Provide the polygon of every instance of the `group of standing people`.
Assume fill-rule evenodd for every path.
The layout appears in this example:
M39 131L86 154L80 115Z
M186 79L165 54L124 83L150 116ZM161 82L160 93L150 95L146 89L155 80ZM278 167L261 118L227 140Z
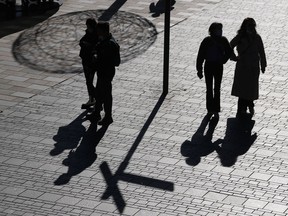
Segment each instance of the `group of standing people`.
M88 18L86 21L87 28L85 34L81 39L79 44L81 48L79 56L81 57L89 98L88 102L82 105L82 109L87 109L92 107L93 111L91 115L91 120L100 125L108 125L113 122L112 113L112 104L113 100L112 95L112 83L115 73L115 67L119 66L121 60L120 57L120 47L110 32L109 22L100 21L98 22L92 18ZM104 109L105 115L103 119L101 118L100 112ZM97 79L96 86L94 86L94 79L96 73Z
M211 24L209 28L209 36L205 37L201 43L198 53L196 66L198 78L202 79L204 71L206 86L206 107L209 115L213 115L218 116L221 109L220 102L220 92L223 73L223 65L229 60L236 61L236 65L232 90L232 95L238 97L237 118L247 114L247 108L251 116L255 114L254 107L254 101L258 99L259 95L259 78L260 70L264 73L267 65L264 47L261 37L256 30L256 21L252 18L245 18L235 37L229 42L226 37L222 36L223 32L223 24L215 22ZM112 81L115 74L115 67L120 65L120 47L110 32L109 26L109 22L97 22L94 18L90 18L86 20L87 29L85 34L81 39L79 44L81 48L79 56L82 58L82 62L89 98L88 102L82 105L83 110L92 107L94 108L91 116L94 121L101 125L108 125L113 122L112 113ZM105 116L101 121L100 111L104 108ZM95 88L93 83L95 74L97 74L97 82ZM237 51L237 56L234 51L235 46Z
M202 79L204 73L206 85L206 106L208 114L218 116L221 108L220 105L220 95L221 83L223 75L223 65L229 60L236 61L236 65L233 84L232 87L232 95L238 97L237 117L241 117L246 115L248 109L251 116L255 114L254 107L254 101L258 99L259 95L259 78L260 70L264 73L267 65L264 47L261 37L256 30L256 23L254 19L249 17L244 19L235 37L229 42L226 37L222 36L223 30L223 25L220 23L212 23L209 28L209 36L202 41L198 52L196 66L198 78ZM237 51L237 56L234 51L234 50L235 46ZM203 62L204 64L204 70L203 69Z

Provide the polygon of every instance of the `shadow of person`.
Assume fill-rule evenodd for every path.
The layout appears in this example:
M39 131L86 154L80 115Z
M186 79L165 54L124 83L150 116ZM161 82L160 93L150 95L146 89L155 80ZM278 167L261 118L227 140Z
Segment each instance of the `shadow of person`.
M152 17L158 17L163 13L165 12L165 1L167 0L157 0L159 1L155 4L154 2L149 5L149 6L150 13L154 13L152 15ZM177 2L174 0L170 0L171 4L171 9L169 10L173 10L174 9L173 5Z
M188 165L195 166L200 163L201 159L202 156L206 156L213 152L215 149L215 147L212 141L214 131L217 125L219 120L219 116L218 115L212 116L207 114L203 119L200 125L200 126L196 132L192 137L191 141L187 140L181 145L181 154L186 157L187 157L186 162ZM207 126L208 125L209 125L206 134L204 135L205 130Z
M65 173L59 176L57 180L53 181L55 185L60 185L67 184L73 176L77 175L92 165L95 161L97 157L96 151L96 147L104 135L107 130L108 126L105 126L101 127L97 132L97 123L91 123L91 124L88 129L76 150L71 150L68 155L66 159L64 159L62 163L66 166L68 166L68 170L67 173Z
M215 142L215 146L217 146L216 150L219 156L222 166L229 167L235 164L238 156L245 154L249 149L257 138L257 134L255 132L252 136L252 130L254 126L255 121L251 119L251 116L246 116L242 118L229 118L227 121L227 127L224 139L219 139Z
M53 137L53 139L56 143L54 145L54 149L51 150L50 153L51 156L55 156L61 154L64 150L68 149L72 149L76 148L84 134L85 134L86 129L82 124L83 122L87 120L86 117L87 111L86 111L82 113L79 116L69 124L65 126L59 127L57 134Z

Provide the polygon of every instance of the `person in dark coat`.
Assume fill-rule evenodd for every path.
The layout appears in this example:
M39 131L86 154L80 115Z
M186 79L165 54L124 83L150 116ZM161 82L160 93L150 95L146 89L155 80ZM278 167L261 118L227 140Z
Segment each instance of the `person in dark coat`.
M236 61L236 67L235 71L233 84L232 89L232 95L238 97L238 105L237 116L245 115L248 108L251 115L254 116L254 100L257 100L259 97L259 83L260 67L263 74L264 73L267 65L263 42L261 36L257 33L256 28L256 21L252 18L245 18L236 36L231 40L230 44L233 50L235 46L238 54L237 57L233 51L231 60Z
M225 64L231 56L232 50L226 37L222 36L223 24L215 22L211 24L209 28L209 32L210 36L206 37L201 43L198 53L196 66L198 78L202 79L203 75L203 63L205 60L204 67L204 71L206 86L206 107L209 114L219 115L220 109L220 94L221 84L223 73L223 64ZM214 81L214 86L212 85Z
M115 67L120 65L120 48L118 44L110 32L109 26L109 22L99 22L97 26L97 33L99 37L99 42L96 47L95 62L98 80L97 81L95 94L96 96L96 100L95 109L93 115L94 121L97 121L99 125L108 125L113 122L112 113L112 104L113 100L112 95L112 81L114 77L115 73ZM103 105L105 114L104 118L100 121L101 117L100 113Z
M83 104L82 105L82 109L86 109L94 105L95 104L95 100L94 96L95 88L93 83L94 81L95 72L95 68L93 65L93 51L98 41L97 32L97 22L92 18L88 18L86 21L86 25L87 27L85 35L80 39L80 44L79 42L80 47L81 47L79 56L81 56L83 69L86 81L87 90L88 90L89 99L87 103Z

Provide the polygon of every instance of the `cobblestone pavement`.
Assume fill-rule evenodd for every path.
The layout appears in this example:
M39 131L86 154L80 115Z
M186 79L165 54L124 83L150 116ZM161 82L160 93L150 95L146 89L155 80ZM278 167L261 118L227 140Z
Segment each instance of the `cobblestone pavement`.
M40 71L19 63L14 59L13 48L21 33L16 33L0 39L0 135L1 139L0 168L0 215L136 215L162 216L173 215L254 215L272 216L288 214L288 168L287 87L288 27L287 20L288 5L286 0L208 0L204 1L184 0L177 0L172 11L171 28L170 82L169 93L165 98L161 97L162 88L163 36L163 14L158 17L152 17L149 8L151 0L124 1L117 1L117 6L123 6L119 9L133 14L150 21L157 31L154 41L141 52L132 56L118 68L113 84L114 106L114 123L107 128L98 127L85 118L87 113L80 109L81 103L85 102L87 95L83 74L63 72ZM265 45L268 63L267 73L260 75L260 98L256 103L256 114L252 121L244 122L246 133L241 133L235 117L237 99L230 94L233 77L234 63L229 61L225 66L222 90L222 110L219 121L205 122L205 85L203 80L196 79L195 60L200 41L207 35L207 29L212 22L219 21L224 24L224 35L230 39L234 36L242 21L247 16L254 17ZM64 3L53 17L80 11L107 9L114 1L71 0ZM216 152L211 144L221 143L222 150ZM203 135L207 131L213 133L212 141ZM56 41L45 39L47 49ZM75 42L75 36L68 34L67 39ZM138 45L142 40L135 40L132 45ZM39 62L38 55L34 55L35 63ZM76 47L70 54L78 53ZM192 141L189 146L185 140Z

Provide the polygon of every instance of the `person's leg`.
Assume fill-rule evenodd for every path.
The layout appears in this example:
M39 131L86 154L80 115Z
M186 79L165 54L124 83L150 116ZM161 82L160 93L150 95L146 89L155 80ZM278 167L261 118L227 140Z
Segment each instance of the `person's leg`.
M112 113L112 105L113 101L112 92L112 81L108 80L105 80L105 85L103 85L103 100L105 116L104 117L99 123L101 125L108 125L112 123L113 122Z
M103 83L101 79L98 79L96 84L94 96L96 100L95 104L94 109L91 115L92 119L94 122L98 122L101 118L100 111L101 113L103 102Z
M88 65L88 63L84 62L83 63L83 69L85 77L87 89L89 97L88 103L82 104L82 108L88 108L93 105L95 104L95 95L94 97L95 88L93 84L95 73Z
M96 100L94 108L95 112L99 113L100 115L100 111L101 112L104 100L104 93L105 95L103 84L104 84L102 79L98 79L96 84L95 93L95 98Z
M89 71L86 77L86 83L89 96L89 97L93 97L94 99L95 95L94 97L95 92L95 88L93 83L94 81L95 72L91 69L89 69Z
M221 108L220 103L220 94L221 85L223 74L223 66L221 65L220 64L218 68L215 68L214 79L214 102L213 100L214 110L216 112L220 112Z
M208 113L214 112L213 101L213 77L212 72L209 67L206 66L204 73L206 86L206 106Z
M246 100L242 98L241 99L239 96L238 101L237 116L242 116L246 114L247 106Z

